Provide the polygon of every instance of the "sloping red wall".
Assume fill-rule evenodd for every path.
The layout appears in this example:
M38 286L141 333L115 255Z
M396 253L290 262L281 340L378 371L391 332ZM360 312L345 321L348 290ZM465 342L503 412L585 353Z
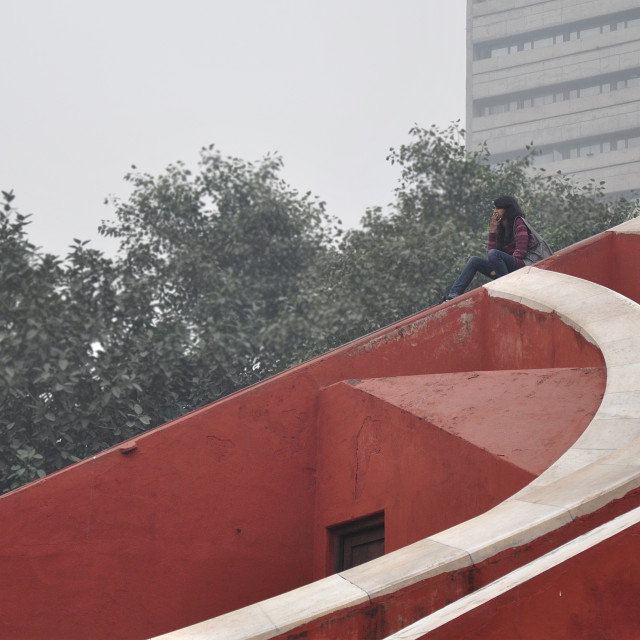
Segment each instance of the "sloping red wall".
M640 252L640 236L636 234L623 234L607 231L558 252L538 266L544 269L560 272L582 278L609 288L635 301L640 303L640 280L637 276L637 257Z
M117 447L0 498L0 587L4 596L0 609L0 637L54 640L145 638L199 621L305 584L314 578L317 469L316 458L320 389L345 379L414 375L439 372L556 367L600 367L603 363L599 351L554 317L488 299L484 290L478 290L458 304L423 312L143 435L123 447ZM399 540L398 528L391 524L391 537Z

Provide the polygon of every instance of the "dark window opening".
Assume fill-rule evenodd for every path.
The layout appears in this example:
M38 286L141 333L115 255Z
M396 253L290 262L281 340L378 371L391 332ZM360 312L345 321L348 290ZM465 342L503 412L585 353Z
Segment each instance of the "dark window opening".
M384 512L344 524L329 528L332 540L334 553L334 571L338 572L356 566L384 555Z

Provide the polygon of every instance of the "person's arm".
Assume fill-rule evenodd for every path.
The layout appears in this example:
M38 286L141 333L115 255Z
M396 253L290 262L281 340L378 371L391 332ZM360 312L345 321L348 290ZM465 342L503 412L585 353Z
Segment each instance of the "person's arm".
M525 266L523 260L528 251L529 239L529 232L525 223L521 218L517 218L514 226L515 248L512 255L516 262L518 268Z
M488 236L487 247L487 253L492 249L496 249L497 247L497 231L490 231Z
M497 227L500 222L501 218L495 211L491 218L490 222L488 238L487 245L487 253L491 250L497 248Z

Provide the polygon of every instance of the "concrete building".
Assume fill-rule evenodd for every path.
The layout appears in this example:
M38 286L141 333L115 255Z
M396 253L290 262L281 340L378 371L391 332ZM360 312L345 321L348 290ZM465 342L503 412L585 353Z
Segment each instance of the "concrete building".
M469 149L475 149L486 141L493 160L498 161L523 155L531 143L540 152L534 163L550 171L573 175L580 181L604 181L607 194L629 196L640 187L640 4L636 0L468 0L467 27L467 131Z

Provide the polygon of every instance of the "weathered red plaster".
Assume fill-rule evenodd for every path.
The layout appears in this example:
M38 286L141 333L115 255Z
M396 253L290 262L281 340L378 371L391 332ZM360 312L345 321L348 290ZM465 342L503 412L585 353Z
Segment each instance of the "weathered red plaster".
M536 475L545 470L574 443L587 425L600 403L602 395L595 391L599 387L604 388L605 378L604 368L592 369L539 369L472 372L372 379L355 384L356 388L412 414L423 421L434 425L450 434Z
M388 510L389 544L394 548L502 499L506 487L521 486L544 462L533 445L528 456L517 454L514 441L501 452L499 438L480 437L449 422L438 425L435 417L413 414L367 379L459 372L484 372L490 380L497 370L529 369L603 367L602 354L553 315L525 309L514 303L489 298L485 290L475 290L456 302L416 315L136 438L136 446L124 455L120 446L0 498L0 586L4 597L0 613L0 637L55 640L145 638L218 615L309 582L323 572L326 537L318 534L325 525L380 509ZM339 434L340 424L324 397L343 394L368 398L352 410L362 418L344 430L338 461L348 465L338 470L322 447ZM446 473L462 478L474 492L455 509L438 493L425 490L430 482L443 484ZM476 487L458 464L443 465L454 446L484 478ZM392 439L390 427L362 422L372 405L383 416L398 420L398 438ZM579 392L596 399L603 390L602 376L585 374ZM417 477L398 469L398 455L416 472ZM352 378L364 381L330 390L329 386ZM403 504L402 490L411 493L411 502ZM328 486L336 488L333 500L328 500ZM396 596L378 606L384 612ZM402 606L417 611L421 607L414 602ZM441 463L434 463L430 455L441 453ZM420 451L427 441L436 449Z
M336 384L322 392L319 414L315 540L326 540L327 527L384 510L386 522L385 552L393 551L486 511L525 486L551 464L579 437L600 404L605 381L604 369L549 369L522 371L477 372L387 378ZM331 564L330 550L322 543L315 544L315 578L326 576Z
M640 234L619 234L612 231L607 231L560 251L552 257L539 265L542 268L564 273L585 279L606 287L640 303L640 280L637 276L637 257L640 252Z

